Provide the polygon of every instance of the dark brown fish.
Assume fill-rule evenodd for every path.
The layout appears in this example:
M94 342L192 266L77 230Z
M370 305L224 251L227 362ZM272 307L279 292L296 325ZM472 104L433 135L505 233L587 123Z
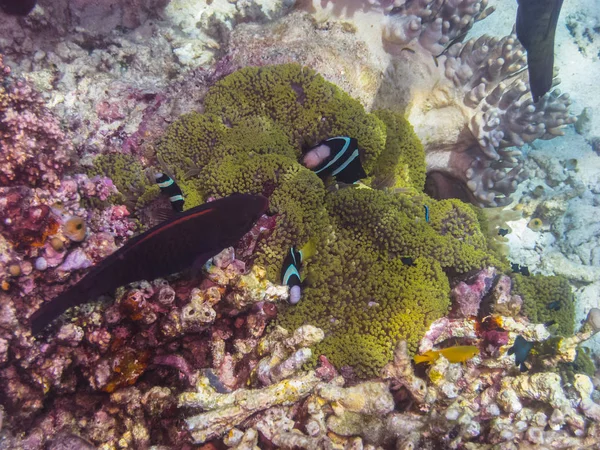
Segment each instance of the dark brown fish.
M554 56L554 42L557 23L563 0L517 0L518 6L516 24L516 31L518 39L527 51L527 58L530 87L534 103L552 88Z
M0 0L0 7L5 13L13 15L25 16L31 12L36 5L37 0Z
M235 194L228 197L210 202L191 209L131 239L122 247L99 263L83 278L76 284L45 304L31 316L31 324L32 334L37 334L51 322L70 307L81 304L126 284L144 279L150 280L181 271L192 266L199 268L209 259L223 249L236 243L244 234L250 230L255 222L268 208L268 199L262 196L243 194Z

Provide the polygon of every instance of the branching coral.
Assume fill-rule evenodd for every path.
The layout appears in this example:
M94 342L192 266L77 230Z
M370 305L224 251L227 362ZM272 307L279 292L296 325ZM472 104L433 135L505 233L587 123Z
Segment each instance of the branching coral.
M3 63L2 54L0 57L0 186L23 184L30 186L57 186L62 173L69 164L72 147L58 121L45 107L40 95L25 80L16 80L11 77L11 69Z

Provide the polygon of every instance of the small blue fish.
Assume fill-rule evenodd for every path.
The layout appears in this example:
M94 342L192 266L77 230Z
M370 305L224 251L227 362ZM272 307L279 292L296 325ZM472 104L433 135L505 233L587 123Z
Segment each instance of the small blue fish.
M500 228L498 230L498 235L502 236L502 237L506 236L509 232L509 230L508 229Z
M428 223L430 220L430 214L429 207L426 205L422 205L424 206L425 214L425 221Z
M156 182L160 188L162 193L169 197L172 207L175 212L182 212L184 204L184 198L181 190L174 180L166 174L162 173L156 173L155 178Z
M357 139L344 136L339 136L324 140L306 152L303 158L303 162L306 167L312 170L318 175L323 178L330 176L336 177L336 180L343 183L351 184L367 176L361 164Z
M515 339L513 346L508 350L508 354L511 355L514 353L515 357L515 362L516 366L520 367L520 371L524 372L528 370L528 368L525 364L525 361L534 345L534 343L526 340L520 335Z

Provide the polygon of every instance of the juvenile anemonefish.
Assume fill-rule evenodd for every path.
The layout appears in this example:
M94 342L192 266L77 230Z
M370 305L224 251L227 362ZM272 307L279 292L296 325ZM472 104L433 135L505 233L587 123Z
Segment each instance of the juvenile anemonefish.
M193 266L199 268L209 259L224 249L237 243L242 236L247 233L268 208L268 199L260 195L235 194L203 204L176 215L172 218L127 241L123 246L93 267L82 279L51 300L43 304L31 317L32 334L37 334L48 324L70 307L78 305L131 282L142 280L150 280L176 273Z
M166 174L160 172L155 174L155 178L156 182L160 188L162 193L166 195L169 199L173 208L177 212L182 212L184 204L184 199L182 191L172 178L171 178Z
M312 239L299 250L293 247L288 251L284 260L281 273L282 280L282 284L289 286L290 290L289 303L296 304L300 301L301 295L301 284L303 280L300 275L300 270L304 261L312 256L315 252L316 246Z
M351 184L367 176L361 164L357 139L344 136L339 136L324 140L309 150L303 157L303 164L308 168L312 170L318 175L323 178L330 176L336 177L336 180L344 183Z
M528 370L528 368L525 364L525 361L527 358L535 343L525 340L520 334L515 340L513 345L507 352L509 356L514 353L515 357L515 362L516 366L520 367L520 371L524 372Z
M431 364L437 360L441 354L443 356L451 363L465 362L470 359L479 354L479 348L476 346L454 346L439 350L431 350L419 355L415 355L413 358L416 364L425 362Z

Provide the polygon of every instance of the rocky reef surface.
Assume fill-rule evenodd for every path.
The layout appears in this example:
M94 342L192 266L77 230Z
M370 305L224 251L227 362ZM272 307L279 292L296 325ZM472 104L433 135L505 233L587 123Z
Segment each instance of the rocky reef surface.
M598 230L589 220L595 210L598 184L594 110L579 93L571 98L555 90L534 106L527 93L523 51L514 36L476 38L478 26L508 12L490 13L491 1L332 3L182 1L42 1L25 19L0 15L0 234L0 448L219 448L592 448L600 440L596 358L586 350L599 328ZM160 170L171 172L183 189L188 207L238 191L268 195L272 207L235 248L226 249L199 273L143 281L70 311L40 337L32 337L27 324L31 314L136 234L158 222L168 205L147 175ZM326 136L348 134L359 138L362 162L368 176L362 189L325 183L298 162L303 152ZM288 288L278 284L284 252L309 241L317 244L317 253L307 264L301 303L295 307L287 304ZM459 364L441 356L429 365L414 365L412 355L459 346L477 347L478 355ZM567 9L570 37L558 46L558 64L564 61L564 48L578 46L578 62L595 58L585 45L585 32L573 25L576 12ZM523 374L510 351L520 336L533 346ZM492 220L461 201L444 199L447 193L481 206L512 204ZM511 275L505 249L512 261L549 277ZM473 25L475 38L457 41ZM506 226L510 231L503 240L495 233Z

